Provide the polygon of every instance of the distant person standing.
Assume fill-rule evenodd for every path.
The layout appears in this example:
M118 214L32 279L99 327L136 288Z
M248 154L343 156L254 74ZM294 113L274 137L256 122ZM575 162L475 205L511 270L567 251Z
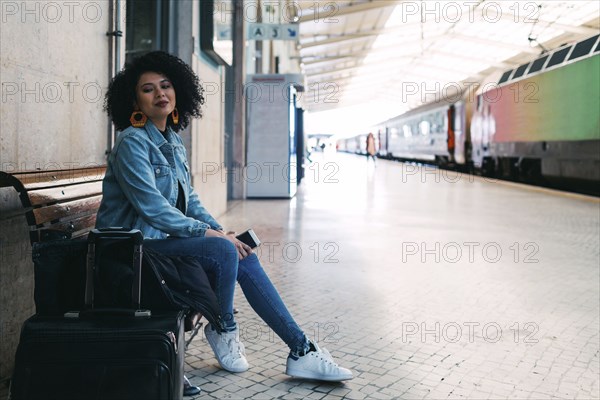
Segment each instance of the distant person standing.
M376 152L375 141L373 133L369 133L366 140L366 147L367 163L369 160L369 158L372 158L374 163L376 164L376 158L375 156Z

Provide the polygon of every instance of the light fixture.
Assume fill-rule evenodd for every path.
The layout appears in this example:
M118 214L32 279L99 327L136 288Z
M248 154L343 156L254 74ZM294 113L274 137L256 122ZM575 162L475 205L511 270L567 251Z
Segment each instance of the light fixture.
M544 54L548 52L548 50L535 38L530 35L528 38L529 43L531 47L534 47L539 46L542 50L542 54Z

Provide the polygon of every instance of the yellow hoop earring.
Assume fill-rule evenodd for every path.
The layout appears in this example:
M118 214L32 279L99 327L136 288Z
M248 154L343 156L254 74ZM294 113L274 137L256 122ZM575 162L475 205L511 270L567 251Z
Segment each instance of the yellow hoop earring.
M141 128L144 127L147 121L147 117L143 112L139 111L135 111L131 114L130 121L132 126L137 128Z
M171 114L172 119L174 124L176 125L179 124L179 116L178 112L176 108L175 107Z

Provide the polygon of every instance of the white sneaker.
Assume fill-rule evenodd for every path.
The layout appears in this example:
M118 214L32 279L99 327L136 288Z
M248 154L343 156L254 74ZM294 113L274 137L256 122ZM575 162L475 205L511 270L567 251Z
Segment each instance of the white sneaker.
M351 371L345 368L340 367L334 362L332 357L326 349L321 349L315 342L310 342L314 346L314 350L310 351L303 356L297 357L290 354L287 359L286 375L302 378L329 381L340 381L352 379L353 375Z
M211 327L208 323L204 330L206 338L212 349L221 367L226 370L232 372L243 372L248 370L249 366L245 356L245 349L239 338L239 331L236 327L236 331L219 333Z

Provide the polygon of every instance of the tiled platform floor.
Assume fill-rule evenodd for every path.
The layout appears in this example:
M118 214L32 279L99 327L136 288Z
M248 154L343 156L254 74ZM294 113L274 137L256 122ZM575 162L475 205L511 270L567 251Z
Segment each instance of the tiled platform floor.
M264 243L259 256L299 324L344 366L353 369L356 379L338 385L293 379L284 375L287 348L250 309L240 290L236 296L237 317L251 367L247 373L234 374L221 371L204 337L196 338L186 359L188 377L204 391L197 399L324 399L459 399L600 399L600 276L600 202L596 199L515 185L380 160L375 168L359 156L318 154L297 195L293 200L252 200L232 204L231 210L219 220L229 229L254 228Z

